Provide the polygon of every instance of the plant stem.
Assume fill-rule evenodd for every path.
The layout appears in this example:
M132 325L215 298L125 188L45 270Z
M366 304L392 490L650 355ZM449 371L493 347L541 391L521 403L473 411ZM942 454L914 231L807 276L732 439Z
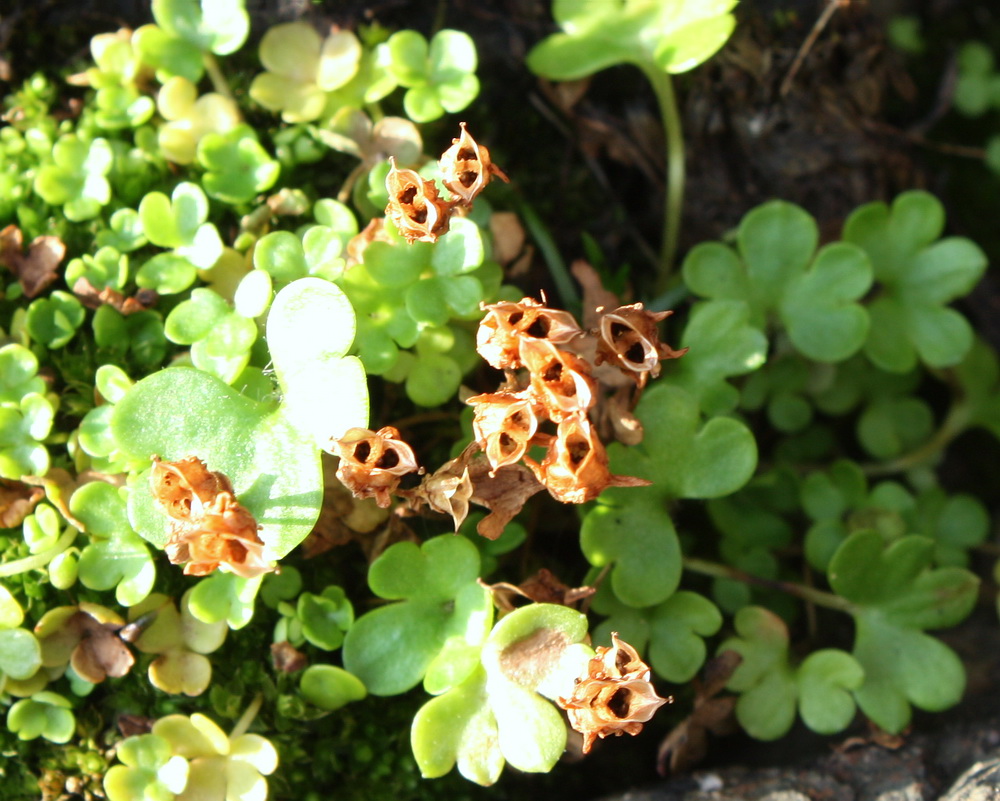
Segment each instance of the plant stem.
M682 564L685 568L694 572L713 577L731 579L746 583L777 590L793 595L813 604L851 614L857 611L851 602L835 594L797 583L762 578L730 566L691 557L685 557Z
M953 404L938 430L924 443L914 450L885 463L863 465L863 470L866 475L875 477L899 473L920 466L929 461L969 426L970 409L966 403L960 401Z
M212 52L206 51L203 57L203 61L204 65L214 89L218 93L231 100L235 98L225 76L222 71L220 65Z
M251 702L234 726L229 735L230 741L244 734L252 724L261 707L263 699L262 693L258 693Z
M666 166L667 178L664 217L664 229L659 268L652 294L661 295L669 289L669 280L677 250L683 203L685 176L685 155L682 125L676 102L676 97L670 76L654 63L640 65L652 85L659 104L666 143Z
M66 530L52 548L37 554L0 565L0 578L16 575L34 569L40 569L46 566L53 559L72 545L78 533L74 528L68 526Z

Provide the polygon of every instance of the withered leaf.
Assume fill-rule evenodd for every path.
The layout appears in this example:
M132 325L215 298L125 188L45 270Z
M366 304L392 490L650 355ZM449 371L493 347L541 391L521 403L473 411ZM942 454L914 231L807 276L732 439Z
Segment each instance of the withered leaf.
M77 612L67 621L66 628L78 636L80 640L72 653L70 664L80 677L91 683L99 683L108 677L118 678L127 674L135 662L132 653L118 635L119 625L111 623L102 623L82 610Z
M478 523L477 532L488 539L495 540L501 536L505 527L521 510L528 499L545 488L526 466L518 464L504 466L491 473L491 467L486 457L478 457L469 462L469 474L473 487L471 501L490 510L489 514Z
M583 289L582 307L583 311L583 325L588 328L596 327L600 315L597 309L602 307L613 308L619 306L619 298L609 290L605 289L598 273L590 263L583 259L578 259L571 263L571 272Z
M304 556L308 559L363 537L385 523L389 516L389 511L380 507L371 499L356 499L336 476L339 462L333 455L323 453L322 459L324 482L323 504L316 524L303 543Z
M16 225L10 224L0 232L0 262L18 277L26 297L30 299L36 297L58 278L57 268L65 256L66 245L57 236L40 236L35 238L24 253L22 232Z
M0 478L0 528L13 528L21 525L25 519L45 494L42 488L30 485L14 480Z
M117 290L109 286L99 290L83 275L74 284L72 288L73 293L87 308L96 309L103 305L109 305L124 315L128 315L151 308L159 301L159 295L154 289L141 289L133 296L127 297Z
M273 643L270 647L273 665L276 671L284 673L293 673L303 670L308 664L308 660L305 654L297 649L288 641Z
M701 680L696 678L693 683L696 693L691 714L671 731L659 746L657 758L657 770L662 775L687 771L703 760L708 750L708 734L724 735L734 732L737 728L733 713L737 696L716 697L723 689L742 660L741 655L734 651L725 651L705 663Z
M496 606L500 611L509 612L520 606L515 601L520 598L531 602L556 604L573 607L582 600L596 593L596 588L588 586L571 588L560 581L552 572L542 567L537 573L527 579L518 586L507 582L500 582L489 585L480 580L480 584L490 591Z

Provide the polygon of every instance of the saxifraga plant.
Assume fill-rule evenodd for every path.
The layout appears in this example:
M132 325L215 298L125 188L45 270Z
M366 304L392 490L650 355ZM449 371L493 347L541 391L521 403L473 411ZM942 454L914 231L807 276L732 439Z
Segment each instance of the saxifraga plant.
M976 244L946 233L942 204L920 190L856 209L836 241L823 243L807 211L778 200L749 211L729 240L699 244L685 255L679 277L690 297L668 346L659 336L666 315L586 285L581 320L505 284L483 188L503 174L465 127L438 161L426 158L419 124L465 108L478 94L475 45L465 33L341 29L324 37L304 22L276 25L259 42L260 71L234 92L223 69L242 47L249 27L243 4L157 0L152 25L93 38L93 64L72 79L92 89L77 118L55 119L55 87L38 75L5 100L11 123L0 131L0 258L5 268L0 366L0 700L6 708L5 752L25 754L45 741L68 744L64 766L118 799L260 798L303 772L310 738L340 716L359 724L368 698L427 692L409 732L413 772L496 783L506 762L524 772L549 772L573 737L588 751L603 736L638 732L663 702L655 690L688 683L718 654L736 719L754 738L777 739L799 718L817 733L838 734L862 714L887 732L902 732L915 708L942 711L962 697L965 675L959 656L930 632L961 622L978 596L969 553L987 538L988 511L973 495L945 489L936 466L952 440L975 427L1000 437L998 356L952 305L973 289L987 263ZM650 295L663 291L674 255L683 176L682 144L668 77L707 60L733 31L732 3L563 2L553 8L562 30L531 52L529 66L552 79L579 77L621 62L637 64L654 85L664 115L670 175L662 270ZM579 545L554 574L518 575L514 554L526 537L519 510L540 491L580 507ZM442 424L446 446L419 439L420 424L388 418L369 425L369 387L408 410L451 404L482 356L504 380L472 388L464 430ZM309 764L323 782L353 770L334 752ZM852 642L825 639L823 621L838 614L853 622ZM282 119L264 131L247 126L249 103ZM369 566L351 545L328 562L311 556L355 540L367 551ZM662 759L679 766L693 755L669 738ZM928 383L950 399L943 413L924 400ZM318 163L333 164L340 186L317 182ZM822 624L801 638L804 607ZM111 731L112 712L140 721ZM114 763L97 743L116 744Z

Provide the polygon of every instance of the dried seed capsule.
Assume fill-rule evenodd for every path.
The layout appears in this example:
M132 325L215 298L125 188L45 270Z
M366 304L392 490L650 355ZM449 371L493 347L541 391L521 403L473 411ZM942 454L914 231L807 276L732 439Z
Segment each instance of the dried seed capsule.
M360 428L350 428L340 439L335 441L334 448L341 461L337 471L337 477L352 493L356 498L374 497L379 507L386 508L391 504L391 493L399 486L400 477L419 469L411 447L399 438L399 430L387 425L376 432Z
M390 158L391 169L386 178L386 187L390 198L384 212L408 242L419 241L433 242L448 230L451 210L451 205L439 197L437 188L432 181L426 181L413 170L396 168L394 159Z
M443 183L452 194L464 205L471 205L474 199L490 181L493 175L508 183L508 177L492 163L488 148L478 144L467 131L466 124L462 121L460 136L442 156L439 163Z

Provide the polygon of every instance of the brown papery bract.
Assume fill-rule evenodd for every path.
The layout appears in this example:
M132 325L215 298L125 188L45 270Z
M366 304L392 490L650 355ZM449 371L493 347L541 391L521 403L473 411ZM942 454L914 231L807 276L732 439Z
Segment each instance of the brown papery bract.
M494 473L501 467L517 463L526 455L529 446L538 429L538 417L531 401L525 393L499 392L470 397L465 402L475 407L473 427L476 438L480 443Z

